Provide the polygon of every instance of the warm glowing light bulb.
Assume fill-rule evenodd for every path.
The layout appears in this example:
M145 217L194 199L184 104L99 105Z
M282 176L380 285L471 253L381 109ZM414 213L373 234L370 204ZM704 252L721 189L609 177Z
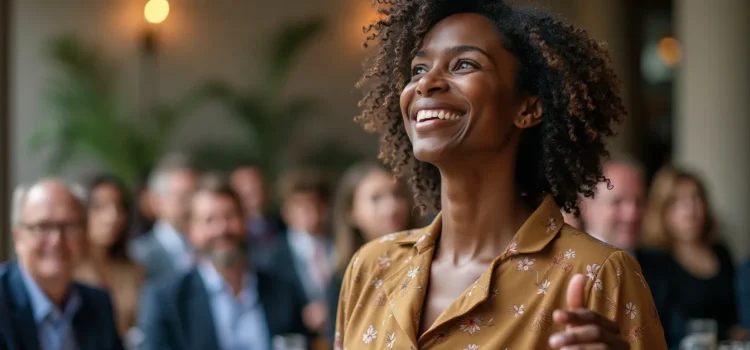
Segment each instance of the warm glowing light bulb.
M659 57L667 67L673 67L680 63L682 57L682 53L681 46L678 40L672 37L665 37L660 40L658 44L658 53Z
M163 22L167 17L169 13L169 3L165 0L149 0L146 4L144 10L144 16L147 21L151 23L158 24Z

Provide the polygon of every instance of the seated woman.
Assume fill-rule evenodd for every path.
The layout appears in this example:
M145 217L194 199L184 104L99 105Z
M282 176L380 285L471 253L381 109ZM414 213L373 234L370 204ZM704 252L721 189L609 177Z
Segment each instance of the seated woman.
M88 220L88 254L76 271L76 278L83 283L107 289L113 301L118 329L122 336L136 324L140 290L145 278L144 271L127 256L127 245L132 204L126 188L118 178L104 174L93 177L86 185L88 200L87 216Z
M578 213L578 195L592 196L595 185L604 180L600 160L608 155L603 138L612 134L611 123L620 121L624 113L617 80L604 47L579 30L538 11L513 8L498 0L384 0L379 20L370 27L369 41L379 45L360 85L366 89L358 122L382 134L381 155L397 174L408 174L420 208L443 210L429 227L404 232L365 244L352 259L344 277L337 319L337 348L450 349L539 349L546 348L666 350L663 332L648 288L635 259L565 224L560 210Z
M644 220L643 240L644 245L666 251L671 257L667 266L663 266L660 275L678 293L673 293L670 299L669 314L662 317L669 317L670 329L665 330L670 343L680 341L685 334L686 321L697 318L712 319L717 321L719 340L730 339L737 321L737 314L734 289L735 273L732 258L726 247L717 242L715 225L703 183L697 176L684 170L669 166L662 169L655 175L650 192L648 207Z
M335 322L340 289L344 272L353 255L364 243L377 239L390 239L385 235L417 227L416 216L409 213L412 205L406 186L401 181L396 181L391 172L378 162L364 161L353 165L344 173L339 183L334 204L333 218L336 262L334 276L327 290L330 311L329 319Z

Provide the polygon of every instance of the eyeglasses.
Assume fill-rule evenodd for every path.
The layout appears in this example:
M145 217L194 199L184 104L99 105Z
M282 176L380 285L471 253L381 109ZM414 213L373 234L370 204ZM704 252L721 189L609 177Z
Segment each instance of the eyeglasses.
M83 224L77 221L65 222L56 222L40 221L42 222L30 223L22 223L20 227L38 238L45 238L51 236L54 232L59 232L61 236L75 238L80 237L84 230Z

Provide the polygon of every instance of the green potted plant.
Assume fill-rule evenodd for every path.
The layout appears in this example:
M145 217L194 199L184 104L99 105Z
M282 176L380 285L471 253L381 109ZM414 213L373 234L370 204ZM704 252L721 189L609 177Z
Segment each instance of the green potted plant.
M197 90L175 103L152 106L136 117L137 112L130 109L121 101L116 89L116 69L94 47L85 45L72 36L61 36L50 43L48 55L56 70L56 75L51 81L46 94L48 105L47 119L37 127L30 141L33 151L51 151L48 164L48 171L58 173L73 160L80 156L86 155L99 161L110 171L131 185L135 184L141 174L153 166L164 153L168 136L185 113L195 108L205 93Z

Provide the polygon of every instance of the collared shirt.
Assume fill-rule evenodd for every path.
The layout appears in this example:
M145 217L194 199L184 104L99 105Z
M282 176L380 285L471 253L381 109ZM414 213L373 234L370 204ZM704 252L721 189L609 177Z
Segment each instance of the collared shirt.
M73 318L81 306L82 301L80 296L75 289L71 289L70 294L62 310L55 305L40 288L31 276L25 271L21 269L22 274L25 287L30 299L34 318L37 328L37 332L39 344L42 350L74 350L78 348L73 327Z
M331 267L325 244L319 239L305 232L294 230L290 230L289 237L289 242L296 259L298 260L298 266L303 269L303 286L309 299L314 300L325 299L325 291L331 277Z
M154 226L153 230L156 238L159 242L165 248L172 258L175 263L178 272L185 272L192 268L194 264L193 251L189 244L182 234L169 224L163 221L158 221Z
M254 274L248 272L243 278L243 287L241 293L235 297L232 289L211 263L201 262L198 265L198 270L208 293L216 332L221 349L226 350L265 350L270 349L270 337L264 311L260 301L257 286L257 279Z
M555 332L561 331L565 328L552 322L552 311L566 307L566 290L570 278L577 273L586 275L586 307L615 321L619 326L622 335L634 350L666 350L663 331L649 290L637 262L629 255L597 240L582 232L564 224L560 210L551 197L547 197L518 231L504 253L497 257L479 279L464 291L422 335L418 333L434 250L442 228L440 215L428 227L386 236L363 247L355 256L346 271L338 308L336 347L354 349L498 349L519 350L548 348L548 338Z

